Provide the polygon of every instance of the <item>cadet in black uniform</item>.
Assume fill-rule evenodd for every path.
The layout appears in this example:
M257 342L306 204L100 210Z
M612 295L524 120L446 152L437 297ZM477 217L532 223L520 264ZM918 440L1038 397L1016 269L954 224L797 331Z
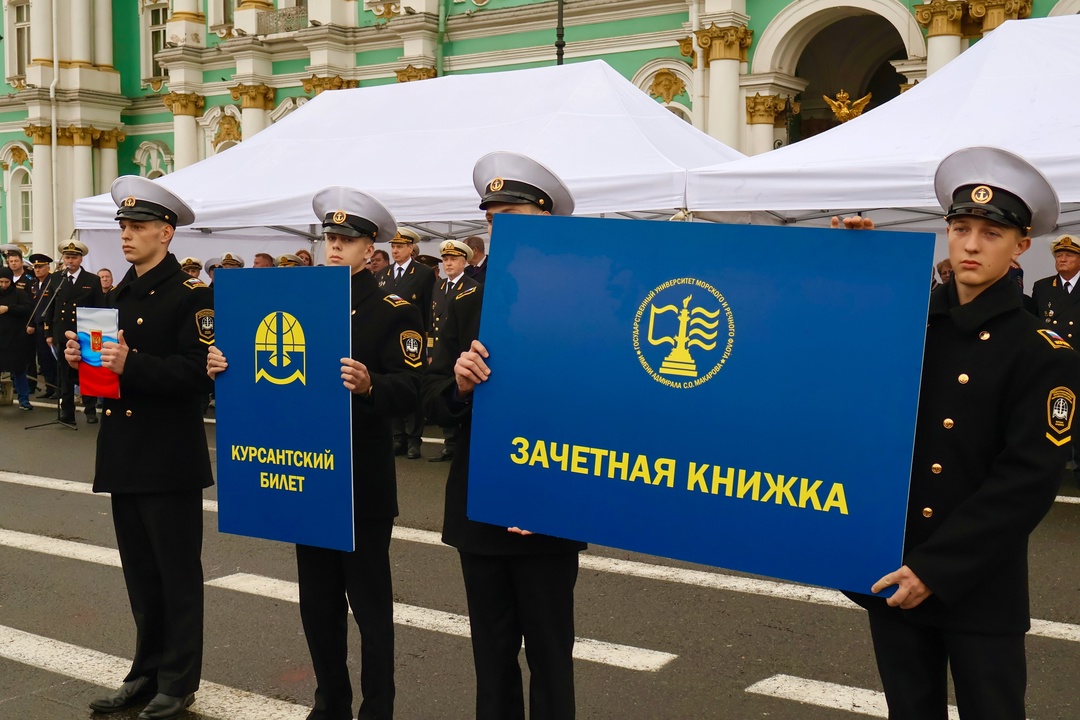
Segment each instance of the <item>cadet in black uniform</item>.
M391 417L416 408L423 363L423 329L417 309L404 299L381 291L366 265L376 239L395 235L396 223L389 211L372 196L349 188L331 186L314 195L313 210L323 224L327 266L346 266L352 269L352 358L343 358L342 377L345 388L352 393L352 427L355 552L296 545L301 616L318 684L309 720L349 720L352 716L352 691L347 664L347 624L350 605L361 636L361 689L363 697L358 716L362 720L387 720L392 717L395 698L393 606L389 550L393 520L398 514ZM208 361L208 372L213 376L227 368L226 358L214 347Z
M441 326L445 325L450 303L457 296L471 288L478 287L478 283L464 273L467 263L472 258L473 250L463 242L448 239L440 245L441 258L448 277L438 282L433 294L431 317L431 322L427 337L429 362L433 355L439 341ZM456 447L456 424L441 427L444 439L443 448L439 455L429 458L429 462L443 462L452 460Z
M1042 235L1054 227L1058 216L1057 194L1038 171L1016 155L992 148L971 148L951 154L938 166L935 183L939 203L948 208L948 238L954 278L931 293L902 567L878 580L871 592L897 586L889 600L860 594L851 597L867 608L876 656L892 720L927 720L947 717L947 671L951 668L960 717L984 720L1023 720L1026 679L1024 636L1030 625L1027 560L1028 536L1053 505L1074 426L1080 359L1063 339L1022 309L1021 298L1008 274L1010 263L1029 247L1031 235Z
M378 275L378 286L386 292L391 292L414 304L419 310L424 330L429 328L432 296L436 276L432 269L412 259L412 250L417 247L420 240L419 234L402 227L390 240L394 262ZM422 409L417 407L414 411L393 419L394 454L405 455L410 459L421 458L422 432L425 424Z
M524 638L530 672L530 719L535 720L571 720L576 716L572 654L574 643L574 591L578 570L578 552L586 547L583 543L469 520L466 515L473 387L489 378L488 351L478 340L483 287L463 291L452 302L424 388L423 399L430 417L441 424L460 423L458 450L452 461L446 490L443 541L459 550L468 603L477 683L476 714L477 720L522 720L525 716L519 654ZM490 224L495 213L571 215L575 204L570 193L554 173L528 157L499 151L480 158L472 175Z
M199 280L188 276L168 249L176 226L192 224L195 216L185 203L160 185L142 177L122 176L112 186L125 257L132 265L111 295L119 317L119 343L105 343L101 364L120 375L120 398L104 400L104 416L98 439L94 492L110 492L116 536L137 633L134 661L122 687L111 695L94 700L89 706L99 712L115 712L151 699L138 718L158 720L179 716L192 702L200 681L203 643L202 490L214 484L200 405L211 384L205 373L207 349L214 341L213 293ZM74 368L79 364L79 346L74 333L69 331L65 358Z
M12 271L7 267L0 267L0 371L11 373L13 385L18 398L19 405L22 410L33 410L30 400L29 389L26 372L28 340L25 330L32 308L31 296L14 284Z
M58 247L63 259L64 270L60 272L52 305L46 317L45 331L48 335L47 341L59 353L63 352L67 332L76 330L76 307L105 307L106 303L98 275L81 269L82 259L89 251L84 243L69 240ZM61 362L58 369L60 392L60 421L67 424L75 424L74 387L78 382L77 372ZM83 395L83 399L87 424L98 423L96 415L96 398Z

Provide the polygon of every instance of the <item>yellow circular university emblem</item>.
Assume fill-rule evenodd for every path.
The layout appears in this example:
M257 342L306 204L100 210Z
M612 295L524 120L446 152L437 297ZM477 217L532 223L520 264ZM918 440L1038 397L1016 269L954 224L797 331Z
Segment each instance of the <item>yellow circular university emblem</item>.
M735 325L731 308L722 294L706 281L685 277L666 281L648 293L639 306L633 321L632 343L640 365L658 383L678 389L696 388L712 379L721 369L731 355L735 334Z
M492 192L497 192L501 190L504 186L504 180L500 177L496 177L498 178L493 179L489 185L489 190Z
M133 196L129 196L123 200L122 205L125 207L132 207L136 204L136 200Z
M988 186L980 185L972 190L971 196L971 200L980 204L987 204L993 197L993 192Z
M333 213L332 219L335 224L342 224L346 219L347 215L344 210L340 210Z

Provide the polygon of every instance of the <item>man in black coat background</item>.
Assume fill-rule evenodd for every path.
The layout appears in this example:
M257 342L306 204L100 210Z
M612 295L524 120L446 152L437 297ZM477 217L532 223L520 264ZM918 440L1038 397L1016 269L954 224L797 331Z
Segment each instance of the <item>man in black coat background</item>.
M76 307L104 307L106 303L100 279L96 274L86 271L82 267L83 258L89 251L86 245L78 241L70 240L59 245L58 249L62 256L64 268L60 273L51 307L46 317L45 329L48 343L59 353L63 354L67 332L75 332L77 328ZM72 426L75 422L74 386L78 383L78 373L64 362L58 368L60 400L60 421ZM96 397L82 396L87 423L94 424L98 422L96 415Z

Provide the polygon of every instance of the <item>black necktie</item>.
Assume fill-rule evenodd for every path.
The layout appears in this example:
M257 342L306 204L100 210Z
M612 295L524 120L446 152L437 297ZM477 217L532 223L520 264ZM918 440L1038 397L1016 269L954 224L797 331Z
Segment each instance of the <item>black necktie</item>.
M397 269L396 280L400 280L403 274L403 268L399 266Z
M69 284L73 285L74 284L75 276L69 274L67 277Z
M1066 293L1070 293L1071 291L1070 285L1070 281L1064 281L1063 286L1064 289Z
M454 286L454 282L452 281L448 281L447 288L447 295L451 295L453 291Z

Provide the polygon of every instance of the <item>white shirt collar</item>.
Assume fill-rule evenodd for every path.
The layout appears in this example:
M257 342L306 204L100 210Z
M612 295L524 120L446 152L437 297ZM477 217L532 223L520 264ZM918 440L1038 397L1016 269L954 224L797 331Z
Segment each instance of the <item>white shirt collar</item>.
M400 264L395 263L395 267L394 274L397 275L397 268L401 268L403 272L407 271L413 259L409 258L404 263Z

